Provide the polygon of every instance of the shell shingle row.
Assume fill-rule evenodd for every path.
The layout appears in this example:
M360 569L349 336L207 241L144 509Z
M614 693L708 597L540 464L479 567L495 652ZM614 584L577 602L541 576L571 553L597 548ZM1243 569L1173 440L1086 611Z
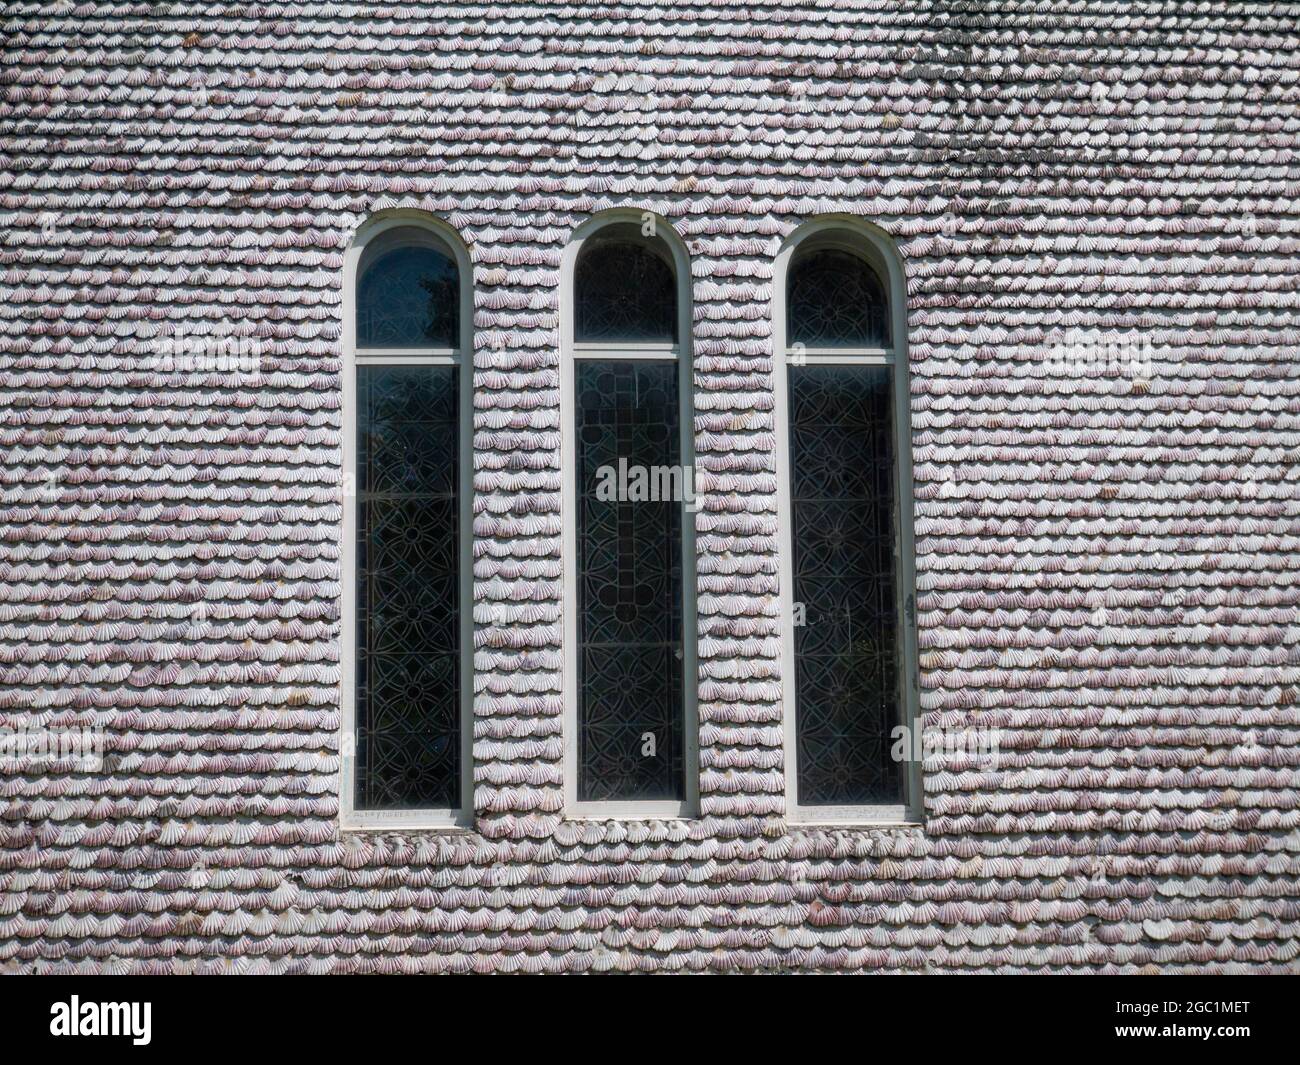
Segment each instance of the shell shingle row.
M771 970L1215 971L1300 969L1300 187L1300 16L1287 2L1041 0L805 3L201 4L14 0L0 12L0 730L103 729L104 765L93 773L68 760L0 772L0 968L36 972L489 972ZM787 827L784 816L771 302L775 251L803 220L830 212L869 218L894 237L907 272L921 701L927 727L998 729L1000 756L927 762L925 824L895 831ZM475 830L461 834L338 831L342 255L363 219L397 206L436 212L464 236L474 264ZM563 818L558 322L560 256L574 228L596 211L621 206L658 212L676 227L691 253L694 318L701 816L693 821L580 822ZM1101 339L1141 365L1064 369L1052 354ZM167 362L196 338L215 343L229 367Z

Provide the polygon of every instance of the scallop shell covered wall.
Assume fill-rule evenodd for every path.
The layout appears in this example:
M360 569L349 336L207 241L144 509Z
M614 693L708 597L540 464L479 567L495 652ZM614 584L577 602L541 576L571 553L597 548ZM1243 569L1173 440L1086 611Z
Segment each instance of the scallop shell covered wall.
M1298 316L1300 20L1290 3L968 0L630 4L15 3L0 19L0 729L103 729L104 765L0 769L0 968L25 972L862 971L1297 971L1300 951L1300 385ZM1001 734L1000 758L927 766L924 824L897 830L797 827L785 823L771 308L775 251L805 219L841 212L889 233L907 273L921 707L927 728L985 725ZM362 221L398 207L433 212L460 232L474 261L475 828L465 833L339 832L342 257ZM564 818L558 333L560 256L576 225L612 206L655 211L674 225L691 255L697 472L700 817L687 821L584 822ZM1143 373L1064 371L1044 353L1078 336L1126 339L1150 362ZM239 374L158 365L161 340L216 335L257 360Z

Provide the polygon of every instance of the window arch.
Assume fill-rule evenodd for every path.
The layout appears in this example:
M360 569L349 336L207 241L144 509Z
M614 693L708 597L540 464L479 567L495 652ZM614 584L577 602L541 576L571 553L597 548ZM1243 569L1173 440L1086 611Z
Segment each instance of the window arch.
M839 246L838 242L812 239L793 260L790 267L786 301L787 343L815 347L844 346L873 349L890 347L890 327L884 281L877 269L862 253Z
M690 270L684 246L667 222L648 213L616 209L596 217L578 229L564 256L561 275L561 394L564 478L564 680L566 696L566 788L570 811L593 816L687 816L697 803L695 555Z
M774 322L784 699L788 819L794 821L891 822L916 820L922 807L917 763L893 758L897 726L913 729L917 714L916 659L904 274L890 242L875 228L847 217L806 223L782 248L775 263Z
M397 225L380 233L365 246L358 268L356 288L356 343L359 349L412 348L451 349L459 347L459 305L460 273L454 251L431 230L417 225Z
M344 261L343 444L342 822L344 828L445 827L468 823L472 816L472 577L470 533L472 517L472 345L471 341L472 271L468 251L452 229L424 212L398 211L375 217L362 226Z
M614 342L619 343L650 342L676 343L677 336L677 286L670 248L661 240L643 237L634 223L613 223L596 232L585 242L575 266L575 342L584 343Z

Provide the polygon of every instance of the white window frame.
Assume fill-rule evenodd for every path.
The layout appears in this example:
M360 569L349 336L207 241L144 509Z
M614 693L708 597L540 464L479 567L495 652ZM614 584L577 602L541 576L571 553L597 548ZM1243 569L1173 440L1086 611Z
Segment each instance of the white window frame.
M342 575L341 662L341 741L350 739L350 754L341 757L340 824L344 830L427 829L432 830L467 829L473 822L474 767L473 762L473 420L473 266L467 248L453 228L434 216L418 210L397 210L378 213L363 224L345 255L343 275L342 389L342 441L343 497L340 571ZM357 367L364 366L437 365L458 367L458 462L460 698L460 807L404 810L358 810L355 803L357 709L356 705L357 513ZM459 346L455 348L358 348L356 343L358 267L369 243L397 227L417 227L433 237L453 257L459 272Z
M659 359L678 362L680 463L694 470L694 441L691 270L685 247L672 225L652 212L619 208L600 213L578 227L562 256L560 303L560 357L562 502L563 632L563 672L565 753L564 766L566 817L578 819L692 818L699 809L698 750L698 633L695 513L683 506L681 526L682 563L683 723L684 798L680 801L578 801L579 702L577 657L578 629L576 440L575 433L575 359ZM656 237L663 240L673 256L677 301L677 343L575 343L575 267L584 244L601 230L616 223L641 226L653 217Z
M901 624L900 719L911 731L919 727L919 683L915 605L915 570L910 411L907 346L906 281L900 260L889 237L876 227L850 216L827 216L804 223L784 244L776 257L772 300L778 503L783 715L787 823L861 826L912 825L922 822L924 806L920 763L910 760L905 764L903 803L883 805L801 805L798 801L792 520L788 377L792 366L834 365L885 365L893 368L894 405L898 615ZM833 247L867 259L887 282L892 347L886 348L811 348L790 346L786 337L788 276L796 251L809 242L818 247Z

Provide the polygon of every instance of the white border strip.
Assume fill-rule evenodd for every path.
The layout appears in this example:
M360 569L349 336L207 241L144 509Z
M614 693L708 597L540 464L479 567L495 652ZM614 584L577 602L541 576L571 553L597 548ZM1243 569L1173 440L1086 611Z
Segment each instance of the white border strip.
M600 213L578 227L563 254L560 276L560 355L563 576L563 669L566 815L572 818L609 819L692 818L699 810L698 630L695 513L682 505L682 629L683 639L685 800L581 802L577 799L578 753L576 504L574 364L575 358L677 359L679 363L680 463L694 468L693 358L691 340L693 317L693 284L689 259L680 237L666 220L655 215L656 235L664 240L673 255L677 289L679 343L675 346L662 344L576 344L574 338L574 269L583 243L605 226L624 222L640 226L650 212L621 207Z
M898 589L898 614L903 630L900 670L902 722L913 730L920 724L915 611L908 606L914 600L915 578L910 409L907 349L906 279L891 239L876 227L850 216L828 216L805 223L784 243L775 261L772 306L773 359L778 493L779 555L786 819L794 824L853 826L912 825L922 821L924 805L920 764L909 761L904 777L905 803L892 805L804 806L798 804L791 497L788 410L788 377L790 365L892 365L895 403ZM874 264L888 271L893 349L850 349L819 348L790 353L786 338L786 279L795 248L811 237L831 238L837 235L848 237L850 249L867 253Z
M345 830L418 829L441 830L464 829L472 825L474 808L473 723L474 672L473 481L474 366L473 351L473 266L467 248L450 225L423 211L402 209L382 212L367 220L359 229L345 256L343 275L342 394L342 447L343 493L340 570L342 581L340 658L341 670L341 740L352 738L352 755L341 758L340 827ZM357 810L355 803L356 674L356 370L359 365L423 365L459 366L459 589L461 780L461 806L456 809L391 810ZM460 274L460 349L356 349L355 293L358 267L366 245L381 234L400 225L426 229L441 240L454 257Z

